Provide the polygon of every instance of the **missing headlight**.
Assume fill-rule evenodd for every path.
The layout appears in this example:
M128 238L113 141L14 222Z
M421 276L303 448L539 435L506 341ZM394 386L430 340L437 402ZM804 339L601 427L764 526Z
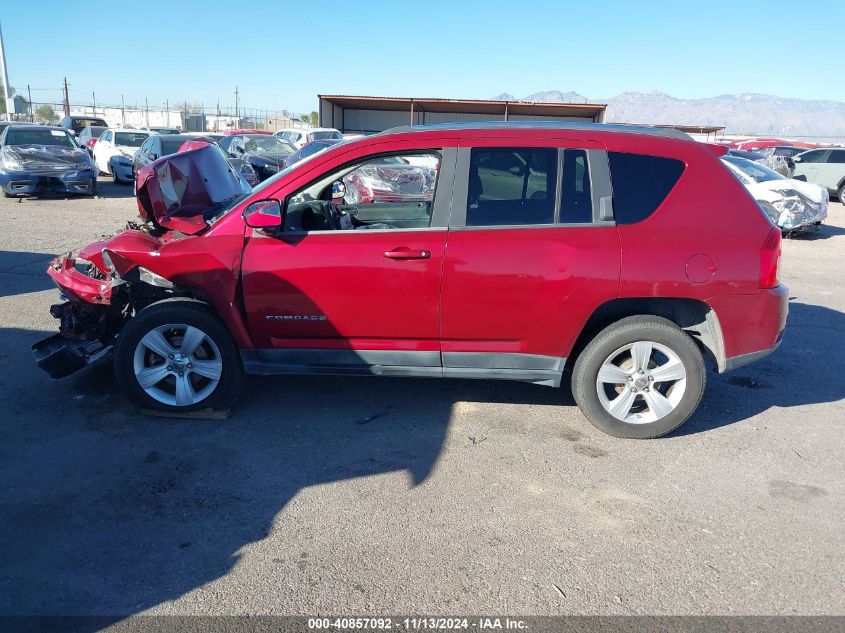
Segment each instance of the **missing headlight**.
M139 279L144 282L153 286L168 289L172 289L174 286L172 282L161 276L149 270L142 267L138 267L139 275Z

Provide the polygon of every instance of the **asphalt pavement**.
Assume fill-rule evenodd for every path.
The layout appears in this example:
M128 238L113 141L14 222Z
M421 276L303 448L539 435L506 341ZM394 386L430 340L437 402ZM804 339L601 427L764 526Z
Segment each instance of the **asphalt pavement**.
M721 376L711 373L702 406L691 421L666 439L624 441L603 435L586 422L565 390L508 382L296 376L250 378L245 394L228 420L176 420L142 415L120 396L108 364L56 382L34 366L28 346L57 328L47 309L58 297L43 271L50 258L120 229L136 212L130 188L101 181L99 199L0 201L0 614L466 614L845 614L845 291L845 207L831 202L829 222L817 233L785 241L781 275L792 291L786 341L777 353L754 365Z

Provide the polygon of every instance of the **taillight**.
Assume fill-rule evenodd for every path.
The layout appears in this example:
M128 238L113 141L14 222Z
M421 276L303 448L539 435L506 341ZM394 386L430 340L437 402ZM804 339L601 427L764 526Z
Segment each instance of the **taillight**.
M781 231L777 228L773 228L768 235L762 247L760 254L759 287L763 289L773 288L777 286L779 282L779 267L781 252Z
M91 148L94 146L97 140L98 139L88 139L90 140L86 142L86 145Z

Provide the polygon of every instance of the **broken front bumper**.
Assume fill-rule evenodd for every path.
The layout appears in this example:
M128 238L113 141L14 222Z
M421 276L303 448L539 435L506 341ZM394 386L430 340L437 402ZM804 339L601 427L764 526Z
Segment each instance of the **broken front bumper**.
M114 335L114 321L119 319L120 305L112 305L113 293L116 286L120 284L119 280L95 278L80 271L75 267L83 260L67 257L54 259L46 271L68 301L50 307L50 314L60 322L60 332L35 343L31 348L37 364L53 378L63 378L86 366L103 358L111 352Z
M36 193L47 192L81 194L94 194L96 178L93 170L71 170L61 174L41 174L26 172L0 172L0 187L9 195L30 195Z
M112 345L103 345L99 340L87 341L74 341L67 338L62 333L58 333L34 343L31 348L37 364L42 369L55 379L67 377L78 370L107 356L112 349Z

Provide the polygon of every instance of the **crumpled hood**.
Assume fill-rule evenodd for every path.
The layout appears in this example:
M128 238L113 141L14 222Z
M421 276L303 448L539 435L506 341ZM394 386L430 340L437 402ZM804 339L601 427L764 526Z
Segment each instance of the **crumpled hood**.
M776 180L759 183L760 186L775 192L786 190L795 190L817 204L827 201L826 191L820 186L815 184L793 179L784 179L782 180Z
M34 173L41 173L60 174L72 169L88 169L92 167L91 159L86 149L78 147L74 148L49 145L16 145L14 146L5 146L2 150L6 156L20 164L23 170Z
M209 145L199 148L163 157L140 169L136 176L137 203L142 221L151 221L162 227L188 234L197 234L207 227L205 217L215 213L238 197L250 192L249 185L236 173L219 147Z

